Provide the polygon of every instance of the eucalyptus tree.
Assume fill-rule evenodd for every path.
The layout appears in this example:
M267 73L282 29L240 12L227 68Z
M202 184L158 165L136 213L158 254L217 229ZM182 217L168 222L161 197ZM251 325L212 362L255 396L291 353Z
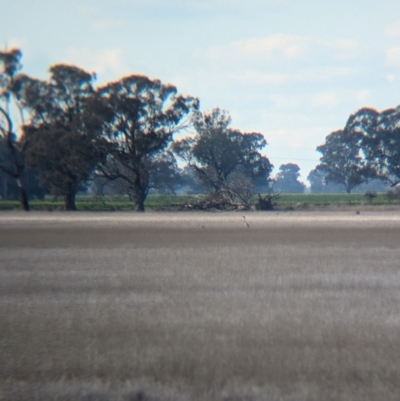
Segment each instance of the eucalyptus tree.
M134 200L136 210L141 212L145 210L144 203L151 187L159 185L163 181L157 180L162 170L168 169L171 174L175 161L171 159L172 155L165 153L172 141L175 134L187 128L190 122L189 115L198 108L198 101L195 97L179 95L175 86L163 83L159 80L152 80L145 76L137 75L130 75L118 81L110 83L98 89L97 93L107 107L107 120L105 124L105 134L109 142L113 147L105 162L100 165L96 171L97 175L102 177L109 181L119 182L124 191Z
M375 172L364 156L359 145L359 137L354 133L350 133L345 130L338 130L328 135L325 139L325 143L317 147L317 151L321 153L320 163L316 168L326 173L324 178L326 183L334 183L343 185L347 193L351 193L352 189L369 180L375 177Z
M362 108L350 116L345 127L346 136L357 137L357 144L371 168L375 171L375 176L385 181L394 186L400 182L400 106L380 112L371 108Z
M25 79L18 88L18 96L32 114L31 123L24 127L30 143L27 152L27 163L37 169L42 180L50 184L54 194L63 196L66 210L76 210L75 198L77 192L89 179L96 165L104 159L109 151L110 145L102 136L104 117L104 108L96 98L93 83L95 76L75 66L62 64L50 66L50 77L48 81L42 81L31 79Z
M25 169L25 162L24 158L27 144L26 137L23 133L19 135L16 133L12 117L12 107L16 107L22 114L22 107L18 102L15 96L15 87L19 72L22 67L21 62L22 54L19 49L12 49L12 50L0 52L0 140L1 144L0 161L0 170L9 176L16 180L19 189L21 205L25 211L29 211L29 205L28 196L23 183L22 176Z
M236 129L230 128L231 120L229 114L225 111L216 108L208 113L196 112L193 119L193 123L195 130L194 136L185 138L174 144L174 151L195 170L207 193L221 194L233 201L242 202L246 207L250 207L254 189L254 181L258 176L267 179L273 167L266 156L261 155L260 151L264 149L267 143L263 135L259 133L243 133Z
M159 193L175 193L176 189L181 186L182 182L181 172L178 166L177 161L174 155L171 151L167 151L161 153L154 161L151 167L149 188L155 190Z
M327 171L321 170L318 166L311 170L308 175L307 178L310 184L310 191L313 193L333 193L344 192L344 186L342 185L330 182L327 183L325 179L327 175Z
M279 191L282 191L296 193L303 193L305 189L305 184L299 181L300 175L300 168L297 164L291 163L286 163L288 164L283 164L279 167L279 171L276 177L274 188Z
M309 181L310 185L310 191L313 193L320 192L324 192L326 187L325 177L327 173L317 167L312 170L308 173L307 180Z

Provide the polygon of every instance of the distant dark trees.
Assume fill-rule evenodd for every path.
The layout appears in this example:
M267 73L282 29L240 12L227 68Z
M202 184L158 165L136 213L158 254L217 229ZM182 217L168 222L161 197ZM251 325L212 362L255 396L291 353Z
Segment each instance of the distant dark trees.
M317 147L317 151L322 154L318 168L326 173L325 181L343 185L347 193L350 193L354 188L367 181L375 174L370 165L364 157L358 144L358 136L343 130L338 130L327 136L324 144Z
M325 192L324 190L326 185L325 180L326 173L317 167L315 169L311 170L307 178L310 184L310 191L314 193L315 192Z
M288 164L283 164L279 167L279 171L276 176L275 181L274 188L278 191L293 193L303 193L306 187L305 184L299 181L300 173L300 168L297 164L291 163L286 163Z
M73 65L57 64L50 67L48 80L35 79L22 73L21 50L0 51L0 197L19 197L23 210L29 210L29 197L40 197L49 191L64 198L65 210L76 210L75 199L77 192L91 185L101 195L103 187L109 193L128 194L136 211L144 211L146 198L149 192L172 193L180 189L193 193L205 192L209 200L203 205L218 205L248 208L253 207L255 192L271 193L270 176L273 166L264 153L267 142L262 134L255 132L246 133L231 127L231 119L228 112L216 108L207 113L200 112L198 98L180 95L175 86L140 75L131 75L97 88L94 87L95 75ZM400 106L379 112L365 107L351 115L343 129L332 132L316 150L321 154L320 162L308 177L313 192L343 189L348 192L374 184L374 188L379 188L379 182L394 186L400 182ZM303 192L306 186L300 181L299 166L291 163L281 165L275 180L275 190L289 192ZM189 135L176 142L176 135L186 130Z
M327 173L317 167L315 169L311 170L307 178L310 184L310 192L315 193L339 193L346 192L345 187L341 184L326 181ZM354 188L354 191L359 192L374 191L378 191L382 192L387 190L387 186L382 180L375 178L367 181Z
M133 75L109 84L95 90L93 83L96 76L75 66L62 64L51 66L49 80L41 81L20 73L22 53L17 49L0 53L0 181L2 197L15 196L15 183L19 187L23 209L29 210L28 195L24 186L24 177L38 186L50 187L53 194L63 196L66 210L76 210L75 197L77 192L83 189L96 177L96 184L112 186L114 191L127 194L135 201L136 210L143 211L145 199L150 189L154 189L160 192L173 192L181 182L181 173L174 155L168 148L172 144L174 134L191 125L190 114L198 108L199 101L193 97L179 95L175 87L143 76ZM20 114L21 120L15 132L10 109L11 99ZM30 187L30 195L41 196L41 192Z
M317 166L315 169L311 170L307 178L310 184L310 192L315 193L332 193L343 192L345 191L343 185L337 184L330 182L326 181L327 172L321 169Z
M400 182L400 105L395 108L388 109L380 112L370 108L363 108L350 116L345 127L346 135L357 139L357 146L362 153L371 171L370 176L376 178L383 180L393 186Z
M195 131L194 136L183 139L174 144L174 150L191 168L195 172L200 183L208 194L218 200L221 205L225 203L239 204L246 208L251 206L254 193L255 179L262 178L266 182L273 167L267 158L259 152L266 147L267 143L263 135L259 133L244 133L230 127L231 119L226 111L215 108L210 113L195 112L193 119L193 124Z
M400 106L380 112L370 108L363 108L352 114L343 129L333 132L325 138L325 143L317 147L317 151L322 154L320 163L310 176L311 180L316 181L318 174L324 173L324 183L333 183L342 185L348 193L366 183L379 180L393 186L400 182Z

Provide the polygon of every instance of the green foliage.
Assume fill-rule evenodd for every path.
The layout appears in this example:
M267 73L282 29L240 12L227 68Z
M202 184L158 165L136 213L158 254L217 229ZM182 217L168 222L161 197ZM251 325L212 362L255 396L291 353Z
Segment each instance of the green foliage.
M378 196L376 191L374 191L368 190L370 191L366 191L364 195L368 200L369 203L373 203L371 202Z
M62 65L55 65L50 68L50 81L42 84L40 96L47 100L45 105L39 102L28 103L29 97L24 98L34 117L31 124L25 128L30 144L27 153L27 163L38 170L42 181L50 183L54 194L63 196L66 210L76 210L75 196L80 187L87 182L94 168L108 154L109 146L107 141L101 137L103 121L101 115L96 113L96 101L92 84L94 76L74 66Z
M118 188L120 192L127 194L134 199L137 211L144 211L146 198L151 187L163 190L168 189L176 175L177 166L173 154L165 152L168 146L172 142L174 134L187 127L186 117L198 106L198 100L192 97L187 97L177 94L177 89L172 85L163 84L158 80L151 80L145 76L131 75L120 80L106 85L98 89L98 94L106 106L106 111L108 118L105 124L105 132L107 139L113 146L105 162L100 165L97 170L97 175L109 181L113 181Z
M367 162L361 153L360 149L357 145L358 137L356 134L350 134L346 131L342 130L338 130L327 136L324 144L317 147L317 151L321 153L321 162L316 168L326 173L324 178L326 183L330 182L343 185L348 193L349 193L356 187L372 178L375 178L375 172Z
M227 112L217 108L208 113L197 112L194 117L193 125L196 131L194 137L188 137L174 144L174 150L196 173L206 192L210 194L218 194L217 198L224 197L232 203L239 203L248 209L251 205L251 200L254 193L255 178L263 177L266 181L273 167L267 158L259 152L264 149L267 143L263 135L259 133L243 133L236 129L230 128L231 119Z
M346 125L345 129L347 136L356 136L358 140L357 144L358 148L362 151L369 166L374 172L376 176L388 182L392 185L400 181L400 106L380 112L370 108L363 108L350 116Z
M309 207L321 207L325 208L329 207L352 206L359 206L369 204L368 200L363 193L353 193L349 194L345 193L315 193L293 194L283 193L279 201L279 207L284 208L291 207L296 208L300 208L304 206ZM377 193L377 197L374 198L373 204L377 206L380 205L389 205L390 203L386 197L386 193ZM392 205L400 205L400 201L396 202L392 202Z
M280 165L279 171L276 177L274 187L275 190L280 191L292 193L303 193L305 189L305 184L299 181L300 173L299 174L300 168L297 164L290 163Z
M263 135L255 132L245 133L230 127L231 119L228 113L217 108L208 113L199 112L199 99L178 94L176 87L141 75L131 75L105 85L96 91L93 86L95 75L72 65L58 64L50 67L50 78L46 81L31 78L21 72L22 52L18 49L0 52L0 181L3 185L2 196L8 198L17 185L24 210L29 210L28 198L23 177L31 176L27 185L38 198L44 194L36 178L37 172L46 188L51 187L53 194L64 196L64 206L57 206L57 202L35 204L35 208L51 209L57 207L72 210L76 209L75 197L92 179L96 193L101 194L105 185L110 193L126 194L128 198L113 199L97 198L89 202L84 197L77 202L83 210L117 210L130 209L130 202L134 200L136 211L144 211L145 206L152 208L175 208L178 197L147 198L149 193L173 193L179 185L189 191L221 196L233 207L250 209L255 203L255 188L260 192L268 192L272 167L268 158L261 153L267 144ZM319 192L320 197L307 199L307 195L295 202L292 194L283 194L279 203L283 207L306 207L347 204L363 204L364 200L347 196L339 201L338 194L329 194L330 200L323 200L326 192L336 192L341 185L349 193L355 188L361 191L380 191L384 189L378 185L372 186L370 181L394 185L400 181L400 106L379 112L370 108L363 108L350 116L344 128L331 133L317 149L321 154L321 162L308 176L312 191ZM276 189L286 192L301 192L306 187L299 180L299 167L291 162L281 166L276 182ZM375 197L370 192L367 198L371 204L397 203L396 197L389 194L384 198L379 194ZM194 128L194 135L173 144L173 135L187 128ZM11 118L10 105L21 113L19 125ZM175 153L188 163L185 170L179 170ZM13 204L2 203L6 209Z

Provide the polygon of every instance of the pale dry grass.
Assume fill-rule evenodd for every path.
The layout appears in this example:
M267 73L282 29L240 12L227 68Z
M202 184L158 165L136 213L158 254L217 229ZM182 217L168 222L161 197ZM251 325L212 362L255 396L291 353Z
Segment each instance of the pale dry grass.
M400 251L399 246L400 214L396 212L355 215L344 213L247 214L250 230L245 227L240 214L129 214L5 213L0 215L0 399L11 400L304 400L400 400Z

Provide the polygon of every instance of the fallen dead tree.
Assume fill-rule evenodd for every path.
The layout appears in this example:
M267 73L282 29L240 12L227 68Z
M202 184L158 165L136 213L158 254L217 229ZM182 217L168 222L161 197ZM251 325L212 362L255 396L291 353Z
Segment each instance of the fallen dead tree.
M255 206L256 210L266 211L271 210L275 208L280 197L280 193L278 192L273 192L271 189L267 194L263 196L262 197L260 193L258 193L258 200Z
M280 198L280 193L271 190L265 195L258 194L258 200L253 207L252 202L247 199L244 202L237 197L234 198L230 192L210 193L204 196L196 196L189 199L188 201L181 205L180 210L187 210L210 211L216 210L221 211L239 211L250 210L255 207L256 210L265 211L272 210L276 207L278 199Z
M186 210L209 211L217 210L220 211L232 211L249 210L250 207L240 202L234 202L228 198L224 194L218 193L207 194L207 195L203 197L191 197L188 201L181 205L180 210Z

